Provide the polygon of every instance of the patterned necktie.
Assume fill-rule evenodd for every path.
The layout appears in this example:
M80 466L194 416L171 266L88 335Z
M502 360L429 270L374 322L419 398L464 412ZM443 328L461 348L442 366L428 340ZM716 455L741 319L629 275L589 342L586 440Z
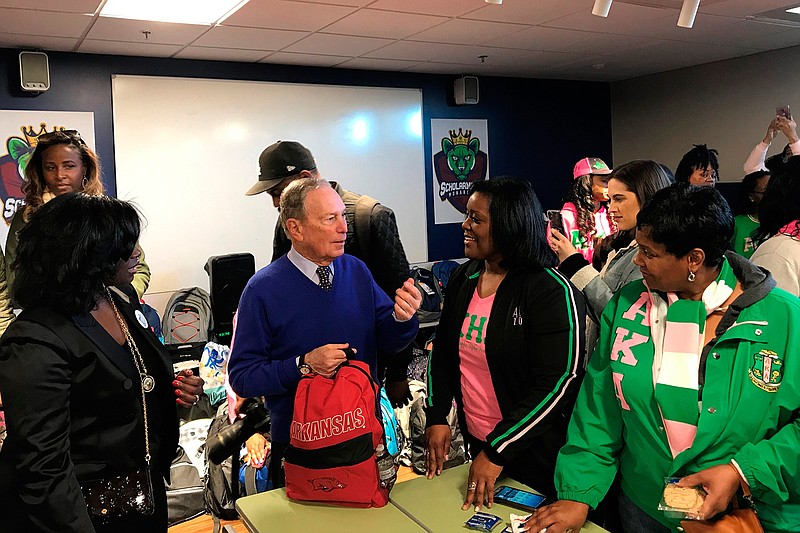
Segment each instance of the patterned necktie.
M321 266L316 269L316 273L319 278L319 285L323 290L328 291L332 291L331 270L329 266Z

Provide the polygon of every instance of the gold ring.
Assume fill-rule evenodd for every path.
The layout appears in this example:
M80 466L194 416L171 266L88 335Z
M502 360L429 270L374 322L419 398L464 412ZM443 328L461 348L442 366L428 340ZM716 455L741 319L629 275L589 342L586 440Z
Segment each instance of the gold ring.
M468 484L468 491L471 492L476 490L477 486L477 482L473 481Z

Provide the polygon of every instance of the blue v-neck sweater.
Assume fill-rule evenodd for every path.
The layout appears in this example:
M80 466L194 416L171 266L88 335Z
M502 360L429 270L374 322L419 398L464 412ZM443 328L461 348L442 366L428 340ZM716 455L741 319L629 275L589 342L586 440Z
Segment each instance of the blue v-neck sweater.
M378 347L387 353L397 353L412 341L418 329L416 316L407 322L397 322L393 316L393 303L375 283L364 263L354 257L345 254L334 261L333 289L327 293L303 274L284 256L257 272L249 281L241 297L228 370L230 385L242 397L265 396L271 416L271 436L274 442L288 443L295 391L300 378L296 358L326 344L347 343L357 351L357 359L367 362L376 378L376 356Z

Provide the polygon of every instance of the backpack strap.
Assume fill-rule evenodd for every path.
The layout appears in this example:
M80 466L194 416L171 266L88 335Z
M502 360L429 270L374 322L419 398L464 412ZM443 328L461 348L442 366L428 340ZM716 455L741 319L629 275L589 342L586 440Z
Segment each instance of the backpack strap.
M376 417L383 426L383 419L380 404L380 387L370 374L361 368L355 365L350 365L349 361L345 361L340 367L347 366L363 374L368 380L375 395L375 409Z
M367 195L361 195L355 204L355 218L354 227L356 238L358 242L361 253L365 261L370 255L370 240L371 235L370 220L372 212L375 207L379 202L375 199Z
M256 478L257 470L251 466L247 465L244 470L245 486L245 494L249 496L250 495L254 495L258 493L256 482Z

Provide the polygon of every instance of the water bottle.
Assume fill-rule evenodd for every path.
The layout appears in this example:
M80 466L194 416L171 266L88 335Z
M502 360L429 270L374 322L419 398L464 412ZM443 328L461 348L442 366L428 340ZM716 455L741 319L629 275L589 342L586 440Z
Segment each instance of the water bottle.
M391 490L397 479L397 471L395 468L394 461L392 457L388 452L382 442L376 448L376 457L379 481L381 487L387 490L387 492Z

